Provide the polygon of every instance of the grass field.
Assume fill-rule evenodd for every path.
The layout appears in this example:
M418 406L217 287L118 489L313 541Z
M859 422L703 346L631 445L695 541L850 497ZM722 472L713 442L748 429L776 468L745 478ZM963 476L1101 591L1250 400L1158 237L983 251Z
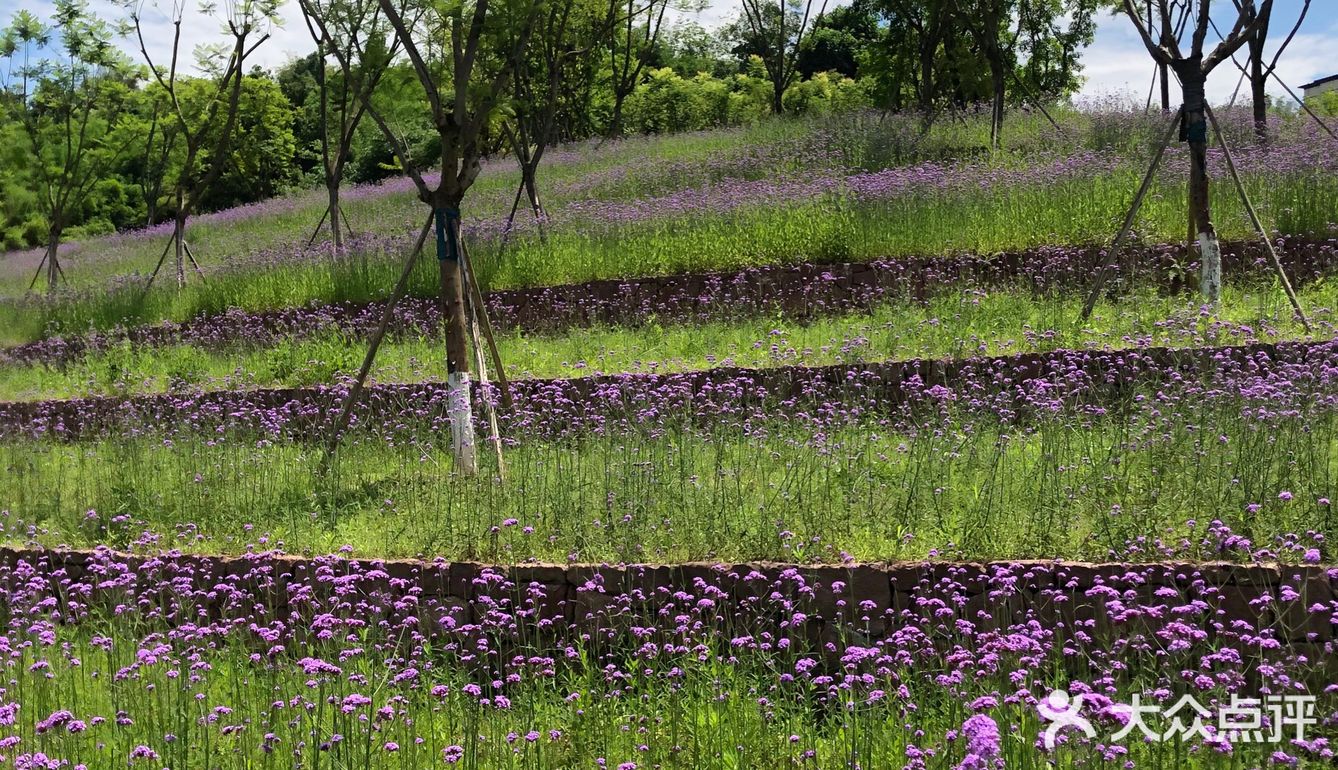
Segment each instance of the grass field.
M1 767L420 768L1070 768L1332 766L1338 716L1334 538L1338 538L1338 289L1320 252L1288 252L1313 330L1306 333L1265 267L1233 267L1218 308L1168 287L1195 274L1185 257L1185 157L1174 145L1136 228L1139 245L1167 247L1126 264L1088 323L1077 320L1091 266L1077 247L1110 241L1141 174L1160 117L1113 111L1065 113L1060 133L1032 116L1009 117L1004 153L982 153L988 126L975 116L923 130L915 117L868 114L555 149L539 176L550 217L501 236L516 174L505 161L490 162L466 206L466 236L487 290L779 265L968 254L956 267L923 267L869 293L787 310L764 295L686 314L634 307L627 322L505 328L497 340L518 401L499 415L504 472L482 433L478 477L456 473L450 450L440 318L412 319L382 347L368 393L326 474L321 451L343 384L361 361L370 311L341 328L324 304L383 299L423 215L403 180L348 192L348 216L362 235L340 260L305 242L325 202L314 192L197 218L190 235L207 277L140 292L166 234L130 233L69 246L70 286L50 297L24 296L35 254L0 256L0 345L45 341L37 353L0 362L0 403L117 395L127 401L0 405L0 541L10 547L96 550L75 570L0 551ZM1253 148L1245 115L1225 115L1250 193L1279 242L1323 243L1338 235L1338 148L1301 120L1281 119L1273 147ZM561 598L510 580L508 567L546 565L565 582L592 564L706 568L766 561L781 565L750 589L698 582L648 589L575 583ZM899 560L927 563L909 603L822 604L836 586L804 585L795 571ZM1306 738L1240 743L1214 727L1236 697L1313 696ZM1186 694L1207 705L1212 730L1144 741L1117 706L1138 697L1167 709ZM467 600L431 592L377 566L349 566L348 557L466 563ZM1041 698L1059 686L1083 698L1095 731L1045 748ZM1224 238L1247 239L1251 232L1212 152L1214 218ZM1269 585L1211 583L1212 562L1279 565ZM200 330L152 344L129 343L127 328L193 320ZM1059 561L1111 562L1096 584L1075 586ZM247 312L301 307L287 332L271 332ZM433 297L436 266L426 258L410 284L414 297ZM247 569L207 573L200 555L235 554ZM966 561L1002 561L971 586L956 571ZM314 574L270 568L278 554L309 557ZM909 378L875 363L941 358ZM1049 245L1011 274L998 254ZM66 356L63 346L92 331L111 333ZM308 387L275 403L257 388Z

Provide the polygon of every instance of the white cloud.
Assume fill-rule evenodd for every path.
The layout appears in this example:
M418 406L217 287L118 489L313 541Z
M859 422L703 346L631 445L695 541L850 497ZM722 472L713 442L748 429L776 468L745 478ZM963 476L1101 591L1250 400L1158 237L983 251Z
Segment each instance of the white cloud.
M1106 16L1099 20L1094 44L1083 53L1085 83L1079 97L1131 96L1141 102L1146 99L1153 75L1153 63L1134 27L1126 18ZM1338 19L1318 21L1313 10L1302 30L1291 42L1279 61L1276 74L1299 95L1299 85L1338 70L1333 62L1333 45L1338 33ZM1230 100L1240 78L1240 70L1230 60L1223 62L1209 77L1206 94L1211 102L1224 103ZM1266 56L1270 58L1285 36L1295 18L1294 11L1280 5L1275 13ZM1284 97L1287 93L1270 78L1268 90L1271 95ZM1172 79L1172 102L1178 101L1178 88ZM1244 51L1236 53L1236 60L1245 65ZM1248 99L1248 83L1237 98ZM1207 49L1217 40L1210 30Z

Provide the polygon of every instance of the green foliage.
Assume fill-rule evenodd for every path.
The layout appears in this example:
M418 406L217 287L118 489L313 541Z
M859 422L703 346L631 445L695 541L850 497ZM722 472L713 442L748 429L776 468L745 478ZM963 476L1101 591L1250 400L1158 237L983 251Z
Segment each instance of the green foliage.
M262 74L244 77L234 138L230 144L229 158L217 182L206 191L199 204L206 210L216 210L276 196L298 180L298 170L293 161L298 152L294 131L294 111L276 81Z
M628 99L626 125L638 134L672 133L755 123L771 113L771 86L755 59L749 71L721 79L703 71L687 78L669 67L652 70ZM796 115L819 115L871 106L868 84L828 73L819 73L812 78L794 83L784 94L786 112Z
M1307 103L1316 113L1322 116L1333 117L1338 117L1338 90L1333 90L1307 100Z
M85 205L101 177L119 159L125 148L113 139L135 79L122 55L111 45L112 31L106 22L90 12L83 0L57 0L51 28L27 11L20 11L0 37L6 74L0 99L5 166L0 184L7 188L23 186L34 191L31 197L18 196L4 207L5 239L58 244L67 226L83 223L100 230L111 224L108 217L99 225L86 221ZM39 232L28 224L38 218L44 225ZM57 276L53 267L49 274L49 285L53 287Z
M835 112L844 112L871 105L870 91L870 81L857 81L828 72L819 72L806 80L797 82L788 88L783 98L787 113L820 115Z
M990 60L1013 72L1004 82L1006 100L1014 104L1037 99L1046 102L1065 98L1081 85L1080 51L1092 41L1098 0L870 0L877 17L877 34L862 50L863 71L875 80L875 92L882 105L894 108L914 107L927 111L982 102L991 99Z

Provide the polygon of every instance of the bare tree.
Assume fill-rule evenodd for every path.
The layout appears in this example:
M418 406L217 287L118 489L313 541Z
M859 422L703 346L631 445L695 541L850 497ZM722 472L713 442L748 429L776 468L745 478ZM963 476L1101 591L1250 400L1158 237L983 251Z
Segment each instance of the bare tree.
M340 205L341 182L352 144L370 98L398 50L398 38L392 36L388 42L381 27L388 23L382 18L377 0L299 0L308 29L317 47L318 57L315 75L319 94L319 115L322 170L327 193L327 207L321 223L329 222L332 253L337 258L343 251L342 225L351 231ZM326 53L333 56L339 69L338 83L332 84L326 70ZM367 46L360 52L353 50L354 33L363 29ZM319 223L311 238L313 242L320 229ZM338 55L331 52L336 46L340 49Z
M1275 52L1271 60L1265 62L1265 49L1270 25L1272 8L1271 4L1265 4L1256 11L1251 3L1243 7L1235 0L1240 12L1247 15L1250 22L1255 25L1255 30L1247 42L1248 60L1248 71L1242 68L1242 76L1250 80L1253 118L1256 138L1261 144L1268 141L1268 124L1267 115L1268 101L1266 87L1269 77L1273 75L1280 58L1295 36L1307 16L1311 0L1304 0L1296 21L1289 33Z
M538 190L537 170L547 148L556 139L557 117L565 92L563 85L568 62L589 52L608 30L599 18L572 18L577 4L571 0L551 3L544 15L542 28L537 32L535 43L515 72L510 119L503 123L506 141L516 159L521 176L504 231L510 233L522 195L526 197L533 215L541 228L546 216Z
M1205 56L1204 44L1211 21L1211 0L1198 0L1189 41L1172 36L1154 40L1132 0L1123 0L1126 13L1155 61L1166 65L1177 75L1182 89L1181 138L1189 144L1190 156L1189 206L1200 249L1201 267L1200 290L1206 300L1214 304L1220 300L1221 282L1221 251L1211 216L1207 172L1207 152L1208 124L1205 85L1208 74L1247 42L1271 12L1272 0L1264 0L1256 12L1253 0L1244 0L1235 11L1236 19L1229 34ZM1172 26L1173 0L1156 0L1156 10L1164 28ZM1182 50L1181 42L1188 42L1188 52Z
M170 19L173 29L170 62L165 70L155 64L146 44L143 14L144 0L125 0L141 51L155 81L165 92L177 136L184 146L184 158L172 184L175 203L173 236L146 285L146 289L152 284L166 257L168 250L173 250L178 288L185 286L185 262L187 258L199 269L186 239L186 223L202 195L214 184L225 169L238 114L246 59L269 37L268 27L277 21L277 12L282 0L235 0L227 3L221 19L232 41L229 49L206 51L198 65L214 76L212 87L207 89L203 103L196 109L188 105L183 81L179 76L181 32L189 0L174 0ZM203 7L213 11L213 5Z

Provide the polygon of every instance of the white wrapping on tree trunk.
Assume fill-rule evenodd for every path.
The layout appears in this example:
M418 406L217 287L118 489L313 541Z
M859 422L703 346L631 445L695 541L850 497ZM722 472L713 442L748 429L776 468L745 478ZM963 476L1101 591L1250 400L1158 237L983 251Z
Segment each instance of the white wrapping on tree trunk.
M1201 281L1200 285L1201 293L1207 302L1216 304L1220 299L1222 275L1221 254L1219 242L1213 234L1206 232L1200 232L1198 236L1201 260Z
M448 409L452 438L452 448L457 471L466 475L474 475L477 471L469 374L465 372L456 372L448 375Z

